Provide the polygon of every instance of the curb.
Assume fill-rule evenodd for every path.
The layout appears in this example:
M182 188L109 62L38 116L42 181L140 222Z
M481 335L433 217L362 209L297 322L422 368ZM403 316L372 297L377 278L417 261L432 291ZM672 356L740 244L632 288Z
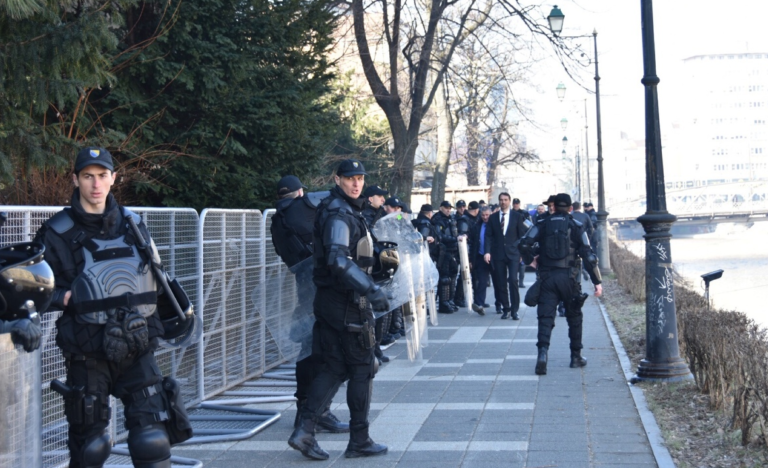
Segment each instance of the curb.
M649 409L645 398L642 389L629 383L634 374L632 370L631 363L621 342L617 332L607 312L603 303L597 298L595 298L602 313L607 328L625 376L626 382L632 395L634 401L653 452L657 464L659 468L675 468L676 466L673 461L672 457L664 443L663 437L653 414Z

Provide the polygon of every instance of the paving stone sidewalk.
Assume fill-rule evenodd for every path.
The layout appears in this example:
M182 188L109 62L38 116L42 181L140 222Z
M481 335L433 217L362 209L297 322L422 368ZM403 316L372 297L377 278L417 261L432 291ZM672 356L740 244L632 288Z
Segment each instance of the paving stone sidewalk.
M449 315L439 315L439 326L429 328L429 343L420 362L408 362L405 343L396 343L385 352L394 359L383 366L375 378L370 418L372 439L389 446L386 456L347 460L343 456L348 434L318 434L319 443L332 457L322 462L308 460L287 445L295 413L294 405L288 403L254 406L284 410L280 421L250 439L238 442L209 444L175 448L174 454L203 460L205 468L219 468L309 466L389 467L394 466L434 467L564 467L571 468L594 467L647 468L658 466L597 301L591 295L584 307L584 353L589 365L582 369L570 369L566 318L557 317L549 355L548 375L539 377L534 374L537 329L536 310L521 304L519 321L501 320L492 308L483 316L463 310ZM343 420L348 419L344 386L336 396L333 412ZM489 288L488 301L493 304L493 296Z

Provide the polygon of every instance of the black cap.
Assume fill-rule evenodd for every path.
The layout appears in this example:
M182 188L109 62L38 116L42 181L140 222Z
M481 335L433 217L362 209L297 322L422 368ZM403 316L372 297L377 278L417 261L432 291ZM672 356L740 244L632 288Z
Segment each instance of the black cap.
M550 195L548 199L542 202L542 203L546 205L550 203L554 203L556 198L556 195Z
M483 200L479 200L478 203L478 204L483 205L481 204L485 204L487 203Z
M347 177L357 175L367 175L363 165L360 161L352 159L348 159L341 162L336 172L336 175L341 176Z
M554 197L554 202L556 207L570 207L572 203L570 195L569 195L565 193L560 193L555 196Z
M445 200L440 203L440 207L447 207L452 208L452 206L450 202L446 200Z
M591 202L587 202L583 204L583 207L593 207L593 204Z
M520 199L516 198L514 198L512 202L514 204L521 204Z
M385 205L393 207L398 207L403 208L404 206L403 202L397 197L390 197L384 202L384 206Z
M468 209L471 210L475 209L479 209L479 203L475 201L471 201L468 205Z
M466 202L464 200L460 200L456 202L456 208L465 207L466 207Z
M84 168L90 165L99 165L109 170L114 172L114 167L112 157L108 150L101 147L92 146L81 149L78 153L76 158L74 170L75 173L79 173Z
M363 198L368 198L375 195L382 196L388 195L389 192L386 190L381 188L377 185L374 185L367 187L363 193Z
M420 211L425 212L429 211L430 212L434 211L432 205L430 204L423 204L421 207Z
M277 191L278 195L284 195L296 191L300 189L308 189L300 182L299 178L293 175L286 175L280 179L277 185Z

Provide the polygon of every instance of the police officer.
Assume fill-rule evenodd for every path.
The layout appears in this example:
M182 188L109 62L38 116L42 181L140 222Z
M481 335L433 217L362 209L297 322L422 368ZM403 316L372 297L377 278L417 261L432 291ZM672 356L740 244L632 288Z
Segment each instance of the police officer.
M431 222L434 212L431 204L423 204L421 207L416 219L412 220L412 224L422 236L422 238L428 242L429 253L433 262L437 262L439 253L439 233L436 228Z
M276 252L286 264L296 275L296 281L299 286L306 284L311 287L311 270L292 270L299 263L313 255L313 236L314 220L317 208L322 199L328 196L329 192L304 193L305 187L295 175L286 175L278 181L277 192L279 199L276 205L276 211L272 218L270 230L273 244ZM297 389L295 395L297 402L297 414L293 426L298 426L300 412L307 399L308 388L317 375L322 362L321 353L308 351L310 355L296 362L296 377ZM341 422L327 407L318 420L317 429L334 433L349 432L349 425ZM305 294L299 294L299 303L296 307L307 308L312 307L312 297ZM320 329L315 325L313 335Z
M372 310L389 311L389 303L384 291L375 284L368 272L373 265L373 243L361 213L365 200L360 198L366 173L362 163L356 160L345 160L338 167L335 178L336 185L329 196L319 205L314 227L314 281L317 287L314 303L314 311L319 327L319 344L324 366L311 384L307 402L301 412L300 423L288 440L289 445L309 458L324 460L329 458L328 453L321 449L315 438L315 428L319 418L342 383L347 381L347 403L350 413L350 439L344 456L350 458L368 456L386 453L388 447L371 441L368 431L369 425L368 417L372 392L372 380L378 368L373 351L375 343Z
M366 205L363 211L363 215L370 230L375 226L376 221L387 214L383 206L386 196L389 192L386 190L381 188L377 185L374 185L367 187L363 193L363 197L367 200Z
M459 236L465 236L469 240L474 221L469 215L466 204L463 200L459 200L456 204L456 212L454 216ZM462 279L460 274L458 276L455 288L454 304L458 307L467 307ZM468 255L472 251L468 241Z
M597 264L597 258L591 248L582 224L570 216L571 200L570 195L561 193L555 196L556 211L546 218L538 221L536 226L525 235L521 242L521 251L526 262L534 266L538 265L541 288L537 309L538 325L538 354L535 373L539 375L545 375L547 371L548 350L558 302L564 302L569 330L571 355L570 368L586 367L587 360L581 356L582 342L582 325L583 317L581 308L587 295L581 293L581 284L577 268L577 257L581 258L595 288L595 297L602 295L601 277ZM534 244L538 242L538 252L534 252Z
M450 202L446 200L440 203L439 211L432 217L431 222L438 230L440 242L437 266L439 274L439 286L438 290L439 302L438 312L450 314L460 309L452 300L455 293L458 269L458 229L454 218L451 213L452 206Z
M192 433L178 384L172 378L163 378L153 353L163 337L169 338L185 332L194 322L194 316L188 313L182 321L171 304L176 300L183 310L190 311L188 299L174 280L177 296L157 289L157 280L154 270L160 271L161 265L146 227L138 216L119 205L110 192L116 178L112 157L105 148L89 147L81 150L76 157L73 178L75 186L70 207L56 214L42 225L35 238L46 246L45 257L56 276L51 309L64 311L57 321L56 342L63 354L67 370L66 385L53 380L52 388L64 396L65 415L69 424L68 441L71 468L103 466L111 451L110 437L106 429L110 419L109 394L120 398L124 404L125 426L129 432L128 446L134 466L141 468L170 468L171 445L189 439ZM138 225L138 234L130 224ZM149 245L149 251L141 249Z
M382 330L387 330L386 336L381 340L381 344L386 345L391 343L400 338L405 336L403 307L396 307L391 313L377 319L377 325L380 320L384 319L384 325L387 325L387 319L389 319L389 325ZM398 197L389 197L384 203L383 207L387 215L394 213L403 213L405 205Z

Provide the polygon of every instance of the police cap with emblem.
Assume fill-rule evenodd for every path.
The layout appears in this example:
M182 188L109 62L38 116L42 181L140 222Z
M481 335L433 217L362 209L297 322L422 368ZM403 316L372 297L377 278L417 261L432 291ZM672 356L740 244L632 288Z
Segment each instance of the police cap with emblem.
M352 159L348 159L343 161L342 161L338 167L336 175L339 176L348 177L358 175L367 175L363 165L360 161Z
M466 202L463 200L458 200L456 204L456 208L465 207L466 207Z
M449 201L445 200L441 202L440 207L444 207L453 208L453 207Z
M397 207L404 208L404 205L401 200L397 197L390 197L384 202L384 206L385 205L393 207Z
M99 165L111 171L115 171L111 154L106 149L99 147L87 147L80 150L77 155L75 163L74 172L78 173L87 166L94 165Z

